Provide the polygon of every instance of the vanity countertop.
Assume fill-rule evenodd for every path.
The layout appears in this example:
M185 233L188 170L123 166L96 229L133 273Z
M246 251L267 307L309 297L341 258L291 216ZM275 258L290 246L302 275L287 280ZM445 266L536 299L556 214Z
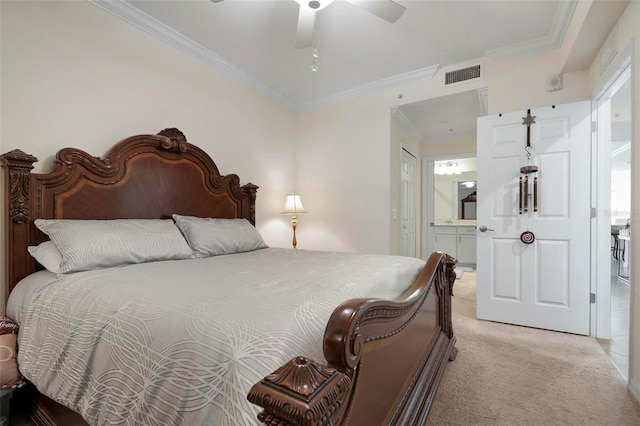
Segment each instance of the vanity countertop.
M435 220L434 223L435 226L471 226L475 227L477 225L477 221L475 220Z

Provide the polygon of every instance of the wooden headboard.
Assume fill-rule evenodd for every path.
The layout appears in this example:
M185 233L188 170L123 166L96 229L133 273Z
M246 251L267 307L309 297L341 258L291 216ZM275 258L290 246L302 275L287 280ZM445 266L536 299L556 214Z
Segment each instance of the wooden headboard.
M17 149L0 156L0 163L5 170L5 184L6 274L5 299L19 280L41 268L28 253L27 247L45 241L47 237L35 227L34 220L38 218L59 219L115 219L138 218L170 218L172 214L225 218L245 218L255 226L255 201L257 186L250 183L241 186L237 174L221 176L215 163L203 150L187 142L183 133L176 128L164 129L156 135L139 135L126 138L112 147L104 159L92 156L79 149L65 148L57 153L53 169L50 173L40 174L30 173L36 158Z

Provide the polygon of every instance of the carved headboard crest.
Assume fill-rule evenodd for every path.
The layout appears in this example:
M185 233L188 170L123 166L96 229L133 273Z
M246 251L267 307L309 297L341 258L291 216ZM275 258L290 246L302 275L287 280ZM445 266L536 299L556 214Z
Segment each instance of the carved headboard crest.
M163 141L161 144L161 148L169 151L186 153L188 149L188 144L185 136L179 129L175 128L166 128L158 133L158 135L167 137L170 141Z
M6 260L7 276L5 297L18 281L39 268L27 251L27 246L38 244L47 238L34 225L34 219L116 219L139 218L169 218L173 214L222 218L245 218L255 226L255 200L258 187L250 183L240 185L238 176L234 174L221 175L215 163L203 149L189 143L183 133L175 128L166 128L156 135L145 134L128 137L115 144L103 158L93 156L79 149L63 147L56 155L53 169L48 173L30 173L37 158L16 149L0 156L0 164L5 170L5 222L7 255Z

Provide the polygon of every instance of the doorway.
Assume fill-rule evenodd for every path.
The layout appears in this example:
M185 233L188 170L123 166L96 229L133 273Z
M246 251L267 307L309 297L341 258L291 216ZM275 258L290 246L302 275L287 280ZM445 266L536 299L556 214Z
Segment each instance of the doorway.
M392 108L393 117L407 129L420 144L421 185L420 196L420 214L417 218L418 238L422 258L426 260L434 249L433 239L434 231L434 161L447 160L460 160L458 166L462 167L463 159L474 158L476 150L477 118L486 115L488 100L488 92L486 88L471 89L467 87L464 91L402 105ZM451 206L451 214L444 219L453 219L462 213L462 205ZM451 240L461 241L465 246L470 247L471 236L461 235ZM465 217L472 214L472 202L465 203ZM475 246L470 250L461 251L465 256L475 254ZM466 189L458 190L461 195ZM467 179L465 181L475 181L475 179ZM475 228L469 230L475 234ZM475 259L468 263L475 264ZM392 211L392 217L396 216Z
M423 158L425 204L424 215L426 224L424 240L425 252L441 251L450 255L458 260L457 271L472 270L476 268L476 237L475 196L477 187L475 152L473 153Z
M631 262L629 228L631 224L631 205L632 200L631 181L631 130L632 126L631 101L631 72L629 64L623 64L618 74L610 80L610 84L596 100L598 151L601 155L597 165L598 173L605 178L600 180L600 190L604 196L599 199L599 204L607 207L606 212L599 222L598 236L603 240L610 226L610 255L605 256L603 246L598 245L599 255L597 265L598 270L598 298L601 303L598 314L602 315L602 320L597 323L596 336L600 344L625 379L629 378L629 338L631 281L630 276Z

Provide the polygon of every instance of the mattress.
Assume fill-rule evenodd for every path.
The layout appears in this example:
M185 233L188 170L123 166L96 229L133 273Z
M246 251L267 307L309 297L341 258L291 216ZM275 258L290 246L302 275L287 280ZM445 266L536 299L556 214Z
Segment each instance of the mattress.
M412 283L424 266L424 260L404 257L268 248L245 253L197 259L154 262L62 275L41 271L22 280L10 295L7 313L20 324L18 362L22 373L44 394L79 413L92 425L232 425L255 424L258 410L245 399L252 385L293 357L301 355L323 362L322 337L328 319L335 307L345 300L358 297L395 298Z

